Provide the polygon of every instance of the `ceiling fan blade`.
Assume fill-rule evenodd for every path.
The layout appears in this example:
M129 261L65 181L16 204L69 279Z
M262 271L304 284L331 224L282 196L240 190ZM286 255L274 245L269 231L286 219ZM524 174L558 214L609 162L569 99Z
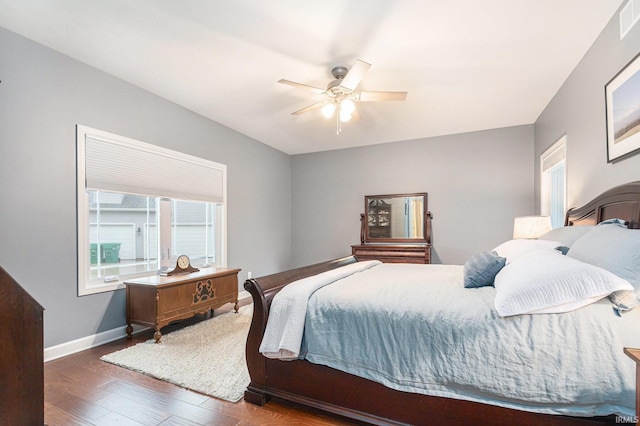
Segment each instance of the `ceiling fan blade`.
M381 101L405 101L408 92L396 92L374 91L366 91L364 92L359 92L355 97L356 100L360 102Z
M292 113L292 115L299 115L318 108L322 107L325 103L324 101L321 101L301 109Z
M348 89L348 91L354 91L357 87L370 67L371 67L371 64L360 60L357 60L355 65L349 70L347 74L340 83L340 87Z
M277 81L279 83L291 86L297 88L299 88L314 92L315 93L321 94L325 93L326 90L312 86L287 80L285 79L281 79Z

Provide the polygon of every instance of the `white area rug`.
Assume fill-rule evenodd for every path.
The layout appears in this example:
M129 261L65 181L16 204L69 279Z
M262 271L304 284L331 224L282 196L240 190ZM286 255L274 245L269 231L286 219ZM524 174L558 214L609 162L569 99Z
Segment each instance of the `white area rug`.
M252 316L252 304L241 308L238 314L230 312L167 334L162 336L160 344L156 344L154 338L133 346L101 357L102 360L129 369L211 396L234 402L240 400L250 380L246 365L245 352L246 340Z

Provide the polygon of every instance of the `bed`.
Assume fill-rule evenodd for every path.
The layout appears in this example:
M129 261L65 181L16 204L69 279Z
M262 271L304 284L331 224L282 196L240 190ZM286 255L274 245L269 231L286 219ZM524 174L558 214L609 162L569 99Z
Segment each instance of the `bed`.
M631 326L640 322L640 308L625 311L628 300L614 300L613 295L635 293L634 287L624 287L637 277L619 281L605 274L613 290L610 297L599 296L583 307L571 306L566 313L518 313L519 299L505 299L498 278L533 256L556 256L551 260L587 264L600 262L598 253L587 245L603 230L626 236L638 228L640 220L640 182L633 182L607 191L582 207L568 210L564 230L585 235L568 242L548 238L550 250L534 250L510 261L496 277L495 287L463 288L463 267L448 265L406 265L416 269L408 271L401 265L366 265L351 256L245 281L245 287L254 299L254 314L247 341L246 354L251 381L245 393L245 400L262 406L273 396L372 424L485 424L558 425L614 423L635 416L634 363L623 355L623 346L640 346L640 327ZM287 361L266 357L260 351L271 312L271 325L278 321L272 306L276 294L291 291L289 284L337 274L332 285L311 284L304 322L305 333L299 348ZM421 366L428 365L438 374L416 379L411 374L412 362L389 359L387 363L399 367L401 379L389 378L377 367L378 359L387 355L386 347L397 353L399 347L411 353L409 359ZM505 349L518 345L544 349L531 355L516 351L501 352L500 343L488 343L495 330ZM440 283L412 287L405 278L413 274L421 279L423 274L435 275ZM496 367L471 350L472 345L494 356L504 356L503 363ZM341 276L341 270L359 268L353 275L369 274L365 283L347 285L352 275ZM556 353L549 353L553 340L537 340L540 333L551 339L558 333L566 344ZM534 362L550 365L549 359L560 360L561 367L541 372ZM334 333L343 342L331 343L329 353L321 344ZM365 350L349 350L349 340L370 344ZM408 317L413 326L399 328L396 317ZM387 296L385 303L370 302L369 293ZM469 331L484 322L491 326L479 331L482 340ZM464 309L465 300L471 293L476 299L473 309ZM347 313L347 317L320 317L324 312ZM391 334L382 336L373 334L387 326L392 328ZM433 305L422 313L418 304L420 300ZM556 253L565 243L570 246L566 255ZM531 332L535 327L555 331L551 333ZM392 282L394 291L385 291L385 280ZM498 300L513 302L501 304L501 314L496 313ZM462 371L466 362L467 368L482 367L473 372ZM472 311L479 312L481 320L470 317ZM386 317L391 326L380 323L380 316ZM539 353L552 358L537 361ZM357 337L356 330L364 332L366 337ZM367 330L366 323L373 323L377 326ZM497 377L491 384L492 367ZM323 328L311 321L324 321ZM351 324L345 334L342 324ZM536 395L536 385L545 388ZM358 319L358 315L369 315L366 320ZM423 346L414 344L421 337ZM404 286L409 295L400 293Z

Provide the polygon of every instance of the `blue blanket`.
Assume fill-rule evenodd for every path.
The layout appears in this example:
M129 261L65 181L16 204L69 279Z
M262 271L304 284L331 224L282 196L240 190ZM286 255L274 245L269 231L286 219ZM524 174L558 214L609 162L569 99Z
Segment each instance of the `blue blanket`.
M635 416L635 364L623 352L623 347L640 347L640 309L627 312L621 317L614 315L609 301L601 301L569 313L525 315L501 318L494 309L495 289L491 287L464 289L462 265L438 265L381 264L356 274L340 279L315 291L309 300L301 356L314 363L321 364L378 382L398 390L474 401L535 412L579 416L618 415Z

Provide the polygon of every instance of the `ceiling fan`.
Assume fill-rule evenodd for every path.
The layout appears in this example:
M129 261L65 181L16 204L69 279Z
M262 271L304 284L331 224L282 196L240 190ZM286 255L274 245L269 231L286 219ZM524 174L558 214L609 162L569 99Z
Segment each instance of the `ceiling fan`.
M341 122L349 121L355 111L355 103L360 102L385 101L405 101L408 92L368 91L357 90L359 85L371 65L358 59L355 64L350 70L343 66L337 66L330 70L335 79L328 84L326 89L316 87L283 79L279 80L278 83L304 89L318 94L325 95L326 99L303 108L292 113L292 115L299 115L312 110L320 108L325 118L330 118L335 114L336 118L337 134L341 133Z

